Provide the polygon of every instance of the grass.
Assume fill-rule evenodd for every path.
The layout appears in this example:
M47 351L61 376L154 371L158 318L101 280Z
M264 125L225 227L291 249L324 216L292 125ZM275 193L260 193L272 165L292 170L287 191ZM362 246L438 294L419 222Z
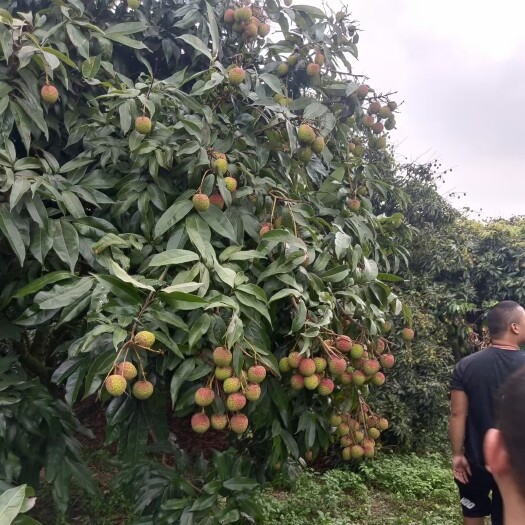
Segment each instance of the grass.
M333 525L367 525L371 523L379 523L385 525L461 525L462 521L457 494L448 463L440 456L436 454L423 457L412 455L384 455L374 461L363 463L358 472L341 469L332 470L322 474L314 471L305 471L300 474L290 491L290 480L282 476L260 494L259 503L264 511L266 525ZM131 525L133 521L132 506L110 483L118 468L117 463L105 451L97 451L88 459L101 488L99 496L92 497L85 494L79 489L72 489L68 521L63 523L86 525ZM55 525L49 488L45 488L37 501L36 512L31 513L45 525Z

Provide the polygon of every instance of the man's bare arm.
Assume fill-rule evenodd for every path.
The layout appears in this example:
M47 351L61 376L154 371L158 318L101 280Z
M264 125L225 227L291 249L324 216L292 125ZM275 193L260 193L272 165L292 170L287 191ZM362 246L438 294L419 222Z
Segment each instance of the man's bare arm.
M471 474L470 467L464 453L464 445L466 429L466 424L468 412L468 398L464 391L458 390L452 390L451 395L451 412L449 424L449 436L452 448L453 458L453 466L454 476L463 483L467 483Z

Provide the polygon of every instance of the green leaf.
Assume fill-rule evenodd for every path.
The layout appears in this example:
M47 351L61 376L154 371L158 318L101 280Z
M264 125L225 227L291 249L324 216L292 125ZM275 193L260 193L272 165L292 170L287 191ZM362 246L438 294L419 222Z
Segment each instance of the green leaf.
M379 274L378 266L375 260L364 258L364 263L363 278L365 282L369 282L377 278Z
M159 254L153 256L148 266L156 267L161 266L183 264L189 262L199 260L199 256L194 252L188 250L176 249L172 249Z
M245 477L236 477L225 481L223 484L223 487L229 490L235 491L252 490L258 487L259 483L255 480L251 478Z
M62 308L70 305L79 299L90 290L93 284L93 278L85 277L72 284L63 286L59 285L55 285L49 292L41 292L35 297L34 302L39 305L40 309L47 310Z
M262 73L259 78L264 81L266 85L267 85L276 93L282 94L283 92L283 86L279 78L274 75L267 73Z
M174 408L176 404L178 398L178 394L180 389L183 384L192 373L196 365L194 358L188 358L182 362L173 374L170 386L170 392L172 403L172 408Z
M144 43L119 33L114 34L106 34L107 38L111 40L119 43L125 46L135 49L148 49Z
M295 10L304 12L312 16L313 17L322 18L326 18L326 14L320 9L312 6L306 5L294 5L293 8Z
M107 29L105 31L105 36L116 34L120 34L127 35L135 33L142 32L148 28L147 23L140 21L142 22L131 22L119 23L112 25Z
M23 240L17 228L14 223L10 214L5 205L0 205L0 229L10 245L18 259L21 267L23 265L26 255L26 251Z
M401 277L396 275L385 273L378 273L377 278L379 280L386 282L400 282L405 280Z
M3 494L0 495L0 523L3 525L10 525L18 514L23 506L26 492L26 485L21 485L21 486L6 490Z
M193 35L189 34L185 34L176 38L183 40L189 44L198 51L210 59L211 62L212 56L207 46L197 37Z
M93 275L97 280L106 287L117 297L129 304L143 304L144 299L140 294L137 289L130 284L126 283L115 277L108 275Z
M87 59L89 56L89 42L80 29L76 26L71 23L67 23L66 28L67 32L72 44L74 45L79 53L82 57Z
M154 231L155 238L162 235L178 222L184 218L193 208L193 203L189 200L182 200L175 203L166 210L156 223Z
M73 274L79 255L79 239L77 231L72 224L64 220L59 220L53 222L53 249L58 256L64 263L68 265Z
M273 242L283 242L296 247L300 248L306 252L307 248L303 240L293 235L287 231L282 229L269 230L261 239L261 245L266 245L262 243Z
M254 309L264 317L266 318L271 326L271 319L267 307L261 302L256 300L253 296L238 290L236 290L235 295L238 301L242 304L249 307Z
M221 50L221 42L219 30L213 7L207 2L206 3L207 12L208 18L208 25L210 30L210 34L212 38L212 48L213 58L217 58Z
M302 297L303 294L297 290L290 288L286 288L282 290L281 290L272 296L269 301L271 303L281 299L285 297L292 296L296 297L297 298Z
M216 206L211 206L206 212L199 212L201 217L205 220L208 225L220 235L227 238L237 244L237 241L233 227L231 223L223 212Z
M37 292L49 284L53 284L53 283L73 277L72 273L61 271L56 271L43 275L43 276L32 281L22 288L15 293L13 297L18 298L24 297Z
M142 283L138 281L132 277L114 261L110 259L109 264L110 268L114 275L120 280L127 283L131 284L137 288L144 289L152 291L156 291L152 286Z
M163 292L159 292L159 297L169 303L171 307L177 310L192 310L207 306L209 301L198 296L186 293L180 292L173 292L168 294Z
M195 345L209 329L211 324L212 319L209 314L203 313L196 322L194 322L190 328L189 335L189 349L191 350Z

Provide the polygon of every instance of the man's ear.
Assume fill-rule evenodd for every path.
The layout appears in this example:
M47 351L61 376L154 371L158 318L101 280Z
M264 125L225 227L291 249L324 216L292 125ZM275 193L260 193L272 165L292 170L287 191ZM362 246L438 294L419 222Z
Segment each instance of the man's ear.
M484 455L487 469L493 474L497 476L507 473L510 468L510 462L508 453L500 431L496 429L489 429L485 436L484 443Z

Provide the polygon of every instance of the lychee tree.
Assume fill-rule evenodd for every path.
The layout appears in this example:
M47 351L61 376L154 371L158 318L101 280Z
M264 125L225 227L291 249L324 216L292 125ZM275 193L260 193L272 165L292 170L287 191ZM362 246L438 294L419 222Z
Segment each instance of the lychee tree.
M410 317L391 287L407 257L403 244L408 231L400 213L376 215L374 202L393 198L402 205L405 194L382 175L384 166L393 166L386 133L395 127L396 103L351 73L359 31L348 12L326 13L315 7L282 5L275 0L251 4L226 1L132 0L126 2L21 0L0 11L0 105L2 142L0 152L0 262L1 268L0 325L8 340L7 353L18 354L22 363L69 404L97 395L107 416L107 443L117 442L120 458L135 471L126 478L143 487L161 450L166 465L159 466L163 489L154 491L139 506L167 522L229 523L247 514L246 495L264 475L301 456L309 461L335 446L344 460L373 456L388 421L365 403L368 389L382 385L395 360L395 348L413 338ZM188 469L167 425L174 417L197 434L229 435L230 452L215 452L210 465ZM152 510L152 502L163 503L162 510Z

